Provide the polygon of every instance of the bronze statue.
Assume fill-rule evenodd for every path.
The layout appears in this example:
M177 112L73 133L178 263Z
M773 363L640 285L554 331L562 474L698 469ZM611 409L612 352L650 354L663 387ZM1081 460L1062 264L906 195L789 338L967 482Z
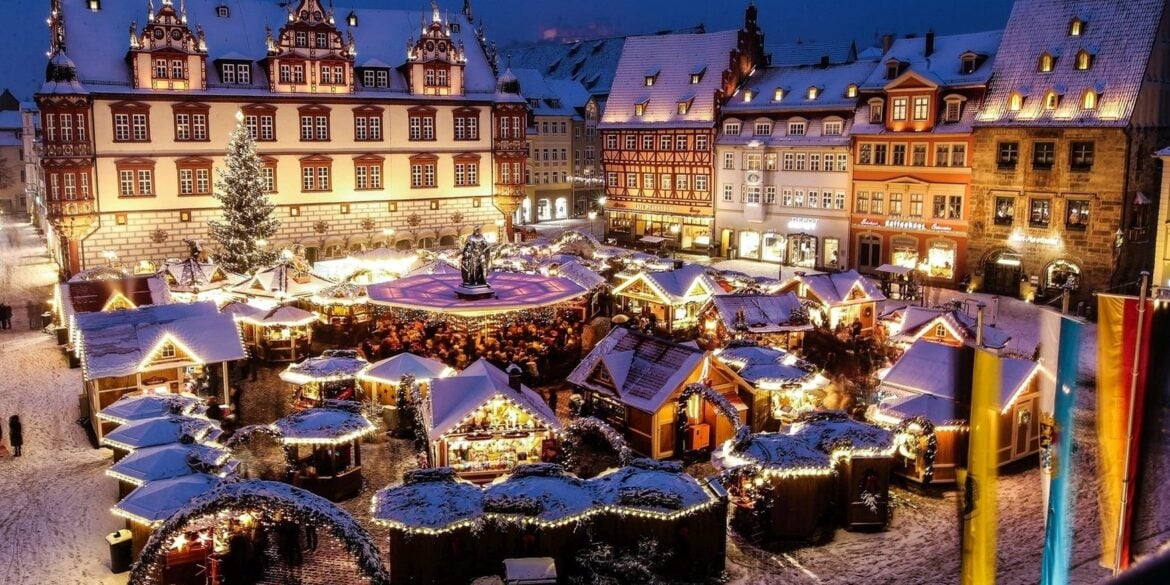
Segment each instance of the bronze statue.
M480 287L487 286L486 276L490 262L489 244L482 234L478 226L467 239L463 248L461 261L462 283L463 287Z

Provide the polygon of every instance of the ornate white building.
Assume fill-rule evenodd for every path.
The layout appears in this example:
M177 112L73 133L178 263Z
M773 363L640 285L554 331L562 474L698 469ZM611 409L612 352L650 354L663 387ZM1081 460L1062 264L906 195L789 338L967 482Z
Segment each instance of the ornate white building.
M184 238L206 238L208 220L219 216L218 202L212 195L229 134L240 111L257 142L282 227L272 246L304 245L311 260L339 256L354 248L384 245L402 247L451 245L477 226L494 235L524 193L526 108L518 94L497 91L493 51L473 26L469 2L459 13L447 14L434 4L425 12L357 8L343 15L319 0L295 0L284 5L266 0L149 0L145 3L104 0L51 0L52 43L45 85L37 96L44 130L45 213L53 227L51 237L67 273L114 260L144 267L185 251Z

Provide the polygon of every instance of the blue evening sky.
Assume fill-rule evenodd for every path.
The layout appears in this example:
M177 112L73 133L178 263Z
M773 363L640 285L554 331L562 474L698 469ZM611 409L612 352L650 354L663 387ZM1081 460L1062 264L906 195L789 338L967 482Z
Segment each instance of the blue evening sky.
M734 0L471 0L477 17L483 17L487 35L502 47L560 38L590 38L689 27L702 23L709 31L736 28L741 24L745 2ZM971 32L1004 28L1013 0L991 0L956 2L933 0L831 0L816 2L788 0L758 0L761 24L769 44L795 40L818 41L856 40L859 46L878 44L881 33L923 33L932 28L939 34ZM2 0L11 19L0 37L0 54L5 56L0 69L0 88L9 87L18 98L29 99L42 81L48 37L46 21L50 0ZM337 6L419 9L430 6L427 0L336 0ZM439 4L450 11L460 10L462 0L444 0ZM103 0L107 2L139 2L145 8L147 0ZM69 34L85 34L72 29ZM212 0L187 0L193 3Z

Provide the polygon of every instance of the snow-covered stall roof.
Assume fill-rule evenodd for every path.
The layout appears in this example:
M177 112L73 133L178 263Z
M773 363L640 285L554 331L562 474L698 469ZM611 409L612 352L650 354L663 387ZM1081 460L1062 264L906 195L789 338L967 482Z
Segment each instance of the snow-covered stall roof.
M717 498L693 477L684 472L681 463L672 461L657 461L640 458L631 461L629 465L616 469L607 470L589 482L595 491L598 501L605 505L636 509L642 511L668 514L712 503Z
M189 293L216 290L242 282L247 277L229 272L217 264L210 262L201 262L194 258L189 257L184 259L172 259L166 261L159 273L166 281L171 291Z
M67 282L57 284L54 294L55 308L61 324L67 324L72 316L85 313L105 311L117 301L120 297L135 307L170 304L172 300L166 282L156 275L131 275L119 270L106 267L102 267L77 274Z
M614 294L621 295L639 283L644 283L666 302L672 305L701 299L705 300L712 295L722 293L723 289L718 284L708 273L705 266L690 264L681 268L663 271L643 271L615 287Z
M855 270L851 270L843 272L797 275L780 286L782 291L796 291L802 283L810 293L827 306L835 306L851 304L857 302L881 301L886 300L884 294L865 277ZM854 289L861 293L852 298Z
M375 426L359 412L330 408L308 408L289 415L276 421L272 425L280 432L282 442L286 444L337 444L346 443L370 434L376 430Z
M460 272L450 273L419 274L388 282L369 285L368 290L371 304L380 305L409 310L437 311L449 315L472 317L546 307L566 302L584 295L588 291L568 278L525 273L491 272L487 275L487 281L496 295L492 298L477 300L462 300L456 294L454 290L462 285L462 278Z
M475 485L460 479L452 468L418 469L407 472L401 485L385 488L377 492L373 499L373 520L377 523L400 529L425 532L448 530L458 525L478 520L483 514L483 490Z
M518 466L510 475L499 477L485 489L483 504L485 513L512 516L517 515L548 523L564 521L600 510L594 491L586 481L568 473L559 465L542 463Z
M320 290L312 296L311 301L317 305L345 305L366 304L368 300L367 290L366 286L347 282L342 282Z
M805 315L797 319L793 319L793 313L802 314L800 300L791 292L777 294L744 294L714 295L711 301L724 325L729 330L739 330L743 328L752 333L762 334L811 330L813 326ZM739 319L742 311L743 318Z
M577 260L572 260L558 265L557 270L557 274L574 282L586 290L594 290L607 284L606 279L593 270L587 267Z
M977 320L965 314L957 308L928 308L912 306L906 306L886 311L880 319L897 324L899 333L893 336L891 340L906 343L912 342L925 335L929 336L940 323L958 337L960 341L972 341L976 339ZM1011 339L1011 335L1005 331L986 324L983 327L983 345L988 348L1003 349Z
M440 258L424 264L410 271L404 276L411 277L420 275L451 274L461 275L460 269L449 262Z
M357 378L362 379L368 379L391 384L398 384L404 375L410 375L419 381L445 377L453 372L450 368L438 360L409 353L402 353L371 364L357 374Z
M756 433L741 441L733 439L727 441L712 453L712 461L717 469L728 470L747 465L757 465L762 468L798 473L821 474L830 473L832 465L829 454L810 443L802 437L784 433Z
M202 400L192 394L171 394L143 393L141 394L127 394L122 396L116 401L98 412L97 417L102 420L122 424L129 422L171 414L186 414Z
M129 450L133 450L186 441L197 442L219 432L218 423L209 419L178 415L166 415L126 423L104 435L101 441L103 445Z
M751 465L779 475L822 475L831 473L835 460L856 455L892 456L894 447L893 432L872 424L856 421L841 411L819 411L805 414L802 420L782 432L741 435L727 441L712 454L712 462L722 471Z
M199 471L197 467L205 469L220 466L231 456L227 450L206 444L184 444L174 443L136 450L114 464L106 471L107 475L139 485L149 482L195 474Z
M300 268L292 261L283 261L275 265L261 270L247 280L228 288L232 293L251 298L253 297L268 298L280 300L310 297L317 292L332 285L333 281L316 274L311 271Z
M830 412L807 413L804 420L794 423L789 432L805 439L810 444L830 454L845 453L889 453L894 447L894 436L892 432L881 427L852 419L842 412Z
M76 322L80 338L79 348L86 380L133 374L148 367L158 351L168 342L174 344L177 356L181 350L189 362L211 364L246 358L246 354L237 324L230 315L220 314L212 301L184 304L156 305L109 313L89 313L76 316ZM180 362L171 360L164 362L168 367Z
M316 321L316 316L310 312L291 305L280 305L267 310L262 309L258 315L256 320L257 324L266 327L285 327L300 326L310 324Z
M221 481L217 476L201 473L197 473L169 479L164 479L147 483L135 489L111 509L114 514L144 525L152 526L162 522L187 505L192 499L209 491Z
M229 17L219 17L216 7L223 2L204 0L185 2L189 23L201 25L206 39L209 89L205 93L223 95L270 95L264 62L268 54L265 31L267 27L275 37L289 21L287 3L264 0L231 0ZM81 82L86 85L112 87L109 91L125 93L151 93L149 88L135 89L130 88L131 70L126 58L127 30L132 22L145 23L147 16L146 2L120 1L102 1L100 10L89 10L84 0L64 0L65 25L70 32L67 52L74 60ZM349 8L339 6L335 12L338 31L343 35L353 34L359 64L375 66L368 61L376 60L389 65L389 88L368 88L357 82L353 97L389 100L415 100L409 92L404 67L408 41L419 37L421 24L432 22L430 10L395 10L365 7ZM489 100L495 91L496 79L477 35L477 27L460 12L451 11L447 23L460 26L450 28L453 43L462 47L466 95L438 98L447 101ZM224 84L212 66L213 61L245 56L252 69L249 83ZM346 16L352 11L359 26L348 27Z
M700 349L639 333L623 327L613 328L590 352L566 378L569 383L607 395L616 395L622 402L645 412L655 413L675 390L679 389L705 358L705 353Z
M776 348L744 345L728 347L714 354L717 359L730 367L743 379L754 386L769 385L780 385L790 383L804 383L812 381L818 377L813 366L800 360L793 354Z
M555 415L540 395L522 384L519 390L510 387L507 374L481 357L455 376L437 379L431 382L428 395L431 403L431 419L428 431L431 440L436 440L457 426L467 415L493 398L498 396L514 403L552 428L558 430L562 427Z
M298 363L291 364L279 375L282 381L299 385L322 380L341 380L354 378L362 370L370 364L354 350L327 350L320 356L312 357Z
M233 301L226 304L221 308L221 312L225 314L232 315L234 319L256 322L260 322L269 311L242 301Z

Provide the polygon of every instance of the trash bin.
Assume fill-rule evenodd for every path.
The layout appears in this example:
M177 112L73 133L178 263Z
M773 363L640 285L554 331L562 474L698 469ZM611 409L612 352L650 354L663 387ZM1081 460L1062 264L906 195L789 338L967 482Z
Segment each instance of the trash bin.
M106 539L110 549L110 563L111 571L116 574L123 573L130 570L132 562L132 534L130 530L125 529L121 529L107 535Z

